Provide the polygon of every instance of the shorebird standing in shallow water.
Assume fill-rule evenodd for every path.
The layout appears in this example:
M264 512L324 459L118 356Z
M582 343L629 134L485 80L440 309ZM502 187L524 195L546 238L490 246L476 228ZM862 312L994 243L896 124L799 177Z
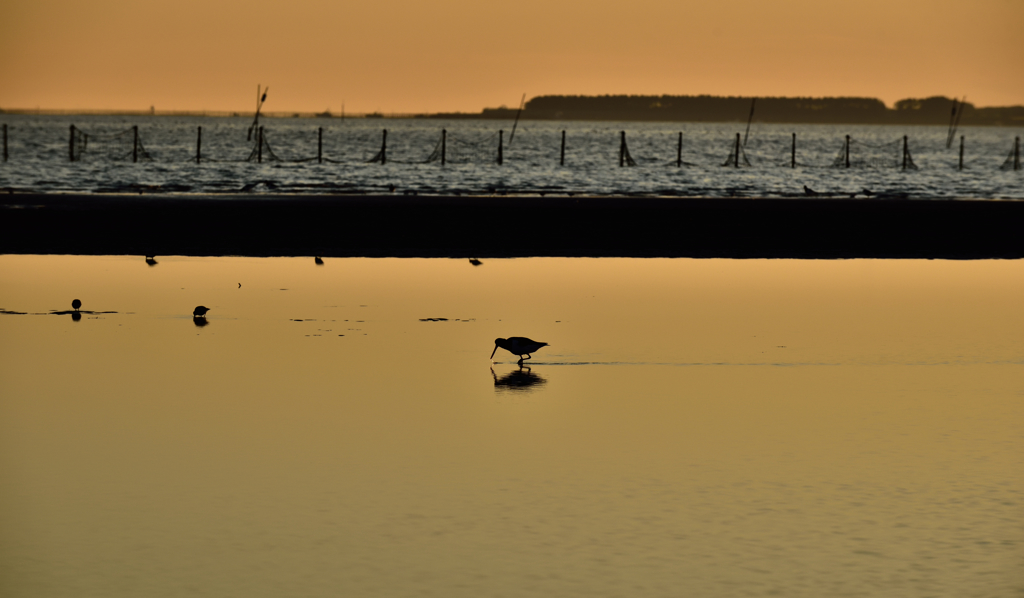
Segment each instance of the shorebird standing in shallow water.
M549 344L544 342L535 341L525 337L511 337L507 339L499 338L495 340L495 347L492 353L491 358L492 360L496 351L500 347L519 357L519 364L523 363L523 355L526 355L526 359L531 359L531 354L543 347Z
M193 314L194 317L205 317L210 308L200 305L195 308Z
M80 300L75 298L72 302L72 306L73 310L78 311L80 308L82 304Z

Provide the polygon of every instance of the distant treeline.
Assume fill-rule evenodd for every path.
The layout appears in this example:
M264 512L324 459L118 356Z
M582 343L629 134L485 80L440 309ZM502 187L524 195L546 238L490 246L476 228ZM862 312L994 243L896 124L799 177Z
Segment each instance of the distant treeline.
M745 122L750 112L752 97L607 95L603 96L538 96L527 102L520 118L535 120L595 120L683 122ZM786 98L772 97L756 98L754 121L764 123L881 124L950 124L954 99L937 96L924 99L907 99L899 101L891 110L879 99L851 97L823 98ZM1024 126L1024 106L977 108L970 103L958 104L961 125ZM510 119L515 117L516 108L486 108L479 114L439 114L432 117Z

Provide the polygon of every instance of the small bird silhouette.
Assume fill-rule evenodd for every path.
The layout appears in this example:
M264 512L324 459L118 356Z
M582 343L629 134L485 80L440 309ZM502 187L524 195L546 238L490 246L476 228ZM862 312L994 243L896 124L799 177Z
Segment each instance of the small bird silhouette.
M482 265L481 261L475 258L470 258L469 261L473 266L477 266Z
M804 186L804 192L806 196L817 196L820 194L819 193L810 188L805 185Z
M75 298L72 302L72 307L75 311L79 310L82 304L80 300Z
M147 265L152 266L156 265L159 263L155 260L155 256L145 256L145 261Z
M495 340L495 349L492 351L491 360L499 347L500 347L519 357L519 365L524 361L523 355L526 355L526 359L531 359L531 354L543 347L549 344L544 342L535 341L525 337L510 337L507 339L499 338Z
M195 308L193 312L193 317L205 317L210 308L200 305Z
M324 264L323 260L319 256L315 256L315 264L318 265L322 265Z

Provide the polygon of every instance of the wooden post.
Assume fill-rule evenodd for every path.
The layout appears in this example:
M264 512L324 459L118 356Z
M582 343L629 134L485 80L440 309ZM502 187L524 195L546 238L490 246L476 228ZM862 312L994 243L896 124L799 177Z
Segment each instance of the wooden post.
M3 132L3 162L8 162L8 145L7 124L3 124L2 128Z
M382 137L382 146L380 154L381 156L381 163L382 165L386 164L386 148L387 130L383 128Z
M736 134L735 149L735 157L734 166L738 169L740 165L739 161L740 153L740 140L741 136L739 132Z
M795 169L796 163L796 158L795 160L796 152L796 140L797 136L795 132L792 135L791 158L791 168Z
M74 125L70 125L69 155L69 161L75 161L75 141L76 131Z
M845 141L845 167L848 168L850 167L850 136L846 134Z
M1014 170L1020 170L1020 137L1016 135L1015 139L1014 150Z
M564 129L562 132L561 140L560 161L560 166L564 166L565 156L566 132Z
M322 138L323 128L318 126L318 148L317 159L318 163L322 163Z
M198 126L197 134L196 157L196 163L200 165L201 157L201 145L202 127Z
M960 140L959 157L959 161L958 170L963 170L964 146L964 137L962 134Z
M619 164L622 168L625 164L626 140L624 131L621 131L620 135L621 137L620 145Z
M138 147L139 143L138 138L138 126L134 124L133 129L133 150L132 155L133 159L133 163L137 163L138 157Z
M446 163L446 129L442 129L441 152L441 164L443 167Z
M907 166L908 154L908 136L904 134L903 141L903 147L902 170L906 170Z
M497 164L502 166L503 162L503 130L499 130L499 141L497 159Z
M677 151L677 167L682 167L681 151L682 153L682 132L679 132L678 136Z
M258 163L262 163L262 156L263 134L263 127L259 126L257 133L257 141L258 145L257 152L257 159Z

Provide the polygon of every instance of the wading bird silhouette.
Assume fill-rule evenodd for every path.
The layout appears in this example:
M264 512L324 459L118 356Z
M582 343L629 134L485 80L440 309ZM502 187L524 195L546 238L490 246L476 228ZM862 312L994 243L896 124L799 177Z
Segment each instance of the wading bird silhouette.
M82 304L80 300L75 298L72 302L72 307L75 311L79 310Z
M525 359L531 359L531 354L543 347L549 343L536 341L525 337L510 337L507 339L501 338L495 339L495 347L490 358L493 359L494 355L499 347L504 349L515 355L519 356L519 364L523 363L523 355L527 355Z
M193 312L193 317L205 317L210 308L200 305L195 308Z

